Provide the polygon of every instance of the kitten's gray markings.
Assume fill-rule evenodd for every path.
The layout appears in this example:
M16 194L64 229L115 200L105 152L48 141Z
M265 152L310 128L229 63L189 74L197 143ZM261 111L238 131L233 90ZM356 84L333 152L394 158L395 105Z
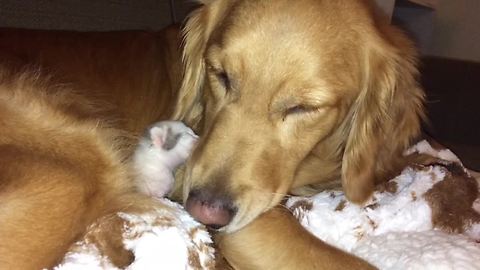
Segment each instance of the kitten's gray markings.
M166 140L163 146L164 149L168 151L174 148L176 145L181 135L182 134L173 134L171 128L169 127L168 126Z

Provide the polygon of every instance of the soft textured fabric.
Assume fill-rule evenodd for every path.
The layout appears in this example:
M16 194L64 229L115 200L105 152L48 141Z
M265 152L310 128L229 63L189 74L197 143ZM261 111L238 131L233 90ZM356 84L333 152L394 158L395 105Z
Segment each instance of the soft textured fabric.
M158 200L166 206L160 210L138 215L118 213L120 217L126 221L123 235L125 247L135 255L135 261L125 269L132 270L165 269L177 270L194 269L214 269L214 250L211 246L212 241L204 226L193 220L181 206L166 199ZM81 241L76 243L66 255L62 263L53 269L57 270L96 269L117 270L108 259L100 255L96 246L85 241Z
M381 269L436 269L480 269L480 243L480 224L470 224L464 234L451 234L434 228L432 224L432 212L428 203L422 195L445 178L446 170L441 166L430 166L423 169L406 168L399 176L392 180L394 188L376 192L365 208L349 203L341 191L326 191L309 198L301 197L291 197L286 204L303 225L316 236L330 244L360 256ZM117 213L129 224L124 229L124 246L135 254L136 260L126 269L213 269L214 259L214 250L211 246L212 241L204 227L192 219L180 205L171 202L167 199L160 199L166 207L160 210L140 215ZM107 259L101 256L94 245L82 241L75 244L56 270L77 269L115 269ZM448 150L436 151L425 140L411 148L408 153L419 152L454 162L459 162L458 158ZM480 212L480 200L477 199L472 207ZM199 259L192 260L192 256Z
M450 234L434 228L432 221L432 210L423 195L435 184L443 180L447 172L443 166L430 166L423 169L406 168L399 176L391 180L389 185L395 188L375 192L371 200L363 207L348 202L341 191L328 191L322 192L310 198L294 197L287 202L287 206L305 227L316 236L330 244L360 256L381 269L480 269L480 243L480 224L470 224L464 234ZM435 151L425 140L410 149L407 153L420 152L452 162L460 162L456 156L448 150ZM480 202L478 198L472 207L478 211Z

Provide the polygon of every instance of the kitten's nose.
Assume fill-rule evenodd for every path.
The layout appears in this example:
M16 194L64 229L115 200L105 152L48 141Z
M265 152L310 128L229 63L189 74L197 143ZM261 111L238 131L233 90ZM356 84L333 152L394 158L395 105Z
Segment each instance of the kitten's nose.
M219 229L229 224L235 215L237 210L229 196L217 194L208 189L202 188L204 189L197 189L190 191L186 204L186 209L196 220L213 229Z

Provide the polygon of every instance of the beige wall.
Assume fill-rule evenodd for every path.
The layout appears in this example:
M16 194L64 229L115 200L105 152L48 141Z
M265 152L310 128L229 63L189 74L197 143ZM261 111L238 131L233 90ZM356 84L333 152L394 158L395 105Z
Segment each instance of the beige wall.
M394 23L401 25L410 33L416 42L422 54L426 55L480 62L480 0L438 0L435 10L410 5L398 4L395 8L393 19ZM403 3L398 0L397 3Z
M377 4L383 11L387 16L391 17L394 7L395 3L395 0L375 0L375 1Z
M438 7L433 20L433 31L430 43L426 53L430 55L475 61L480 62L480 0L440 0Z

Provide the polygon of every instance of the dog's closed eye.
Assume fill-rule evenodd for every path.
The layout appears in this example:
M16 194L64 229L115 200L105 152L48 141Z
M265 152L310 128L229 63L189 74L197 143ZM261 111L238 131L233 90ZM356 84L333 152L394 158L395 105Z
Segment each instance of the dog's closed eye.
M291 107L290 107L285 111L285 115L287 115L298 114L307 112L310 109L303 105L296 105Z
M298 115L298 116L305 115L313 113L318 112L322 109L318 107L301 104L298 104L290 107L289 107L284 111L283 116L283 120L284 122L287 117Z
M230 90L231 88L231 83L229 75L224 71L217 71L216 74L216 76L218 80L226 90Z
M228 73L224 70L220 68L215 67L211 64L207 63L207 67L210 72L210 74L213 74L215 78L222 87L226 90L230 90L232 86L231 83L231 79Z

